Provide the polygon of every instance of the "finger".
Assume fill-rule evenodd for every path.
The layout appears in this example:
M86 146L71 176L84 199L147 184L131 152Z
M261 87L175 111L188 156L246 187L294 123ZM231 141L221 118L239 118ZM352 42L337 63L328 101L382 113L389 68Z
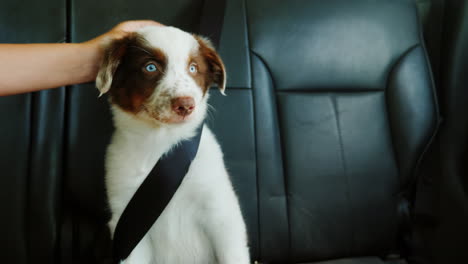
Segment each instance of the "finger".
M164 26L164 25L155 21L149 20L137 20L133 21L129 21L121 23L118 27L118 29L129 32L132 32L137 30L143 27L148 26Z
M151 25L160 26L164 26L164 25L158 22L151 20L138 20L140 21L135 21L141 25L139 26L147 26Z

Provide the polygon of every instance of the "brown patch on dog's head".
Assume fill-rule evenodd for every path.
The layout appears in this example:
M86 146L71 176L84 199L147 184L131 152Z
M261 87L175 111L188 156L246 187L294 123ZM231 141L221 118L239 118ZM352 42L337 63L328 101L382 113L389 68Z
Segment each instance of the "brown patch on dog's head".
M202 88L204 94L213 84L217 85L220 91L224 94L226 83L226 76L225 67L220 57L212 45L210 41L202 37L194 35L195 38L199 44L199 50L189 58L189 70L191 64L196 65L198 70L197 74L193 74L189 73L194 79L197 84Z
M167 59L165 55L161 50L151 47L138 33L133 33L122 39L114 40L107 48L96 81L96 85L99 90L101 95L108 92L112 103L116 104L126 111L136 113L143 110L145 102L152 94L159 81L162 77L167 65Z

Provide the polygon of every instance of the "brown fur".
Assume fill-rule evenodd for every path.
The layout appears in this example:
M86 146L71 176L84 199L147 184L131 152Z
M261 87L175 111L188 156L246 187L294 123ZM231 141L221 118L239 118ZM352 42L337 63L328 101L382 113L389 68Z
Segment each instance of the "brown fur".
M206 92L211 84L207 83L207 79L206 77L208 69L208 66L205 60L200 52L198 52L190 56L187 68L188 73L194 80L202 90L204 95ZM189 70L190 66L193 62L196 65L197 69L197 73L191 73Z
M214 84L218 86L222 90L224 89L223 85L225 81L225 68L223 63L220 57L210 43L198 36L194 36L198 42L200 46L197 54L195 54L192 58L199 66L199 74L195 80L202 87L204 94L209 87Z
M167 64L167 59L163 51L150 46L143 37L136 33L132 33L126 37L112 42L107 49L104 58L101 69L110 69L101 75L103 83L111 80L109 91L110 101L124 110L135 114L145 109L145 104L164 75ZM210 42L198 36L194 35L199 44L199 49L187 60L186 70L202 90L204 95L211 85L215 84L223 91L225 72L224 66L219 56L211 45ZM150 63L154 63L158 70L155 72L146 72L145 67ZM189 69L192 62L197 68L197 72L191 73Z
M144 104L153 92L158 82L163 76L164 71L167 64L167 59L163 52L158 49L150 47L143 38L136 34L133 34L123 39L114 41L109 48L108 53L107 63L111 65L113 74L113 79L109 93L112 103L119 105L124 110L136 113L144 109ZM145 71L145 67L151 62L157 66L158 70L152 73Z

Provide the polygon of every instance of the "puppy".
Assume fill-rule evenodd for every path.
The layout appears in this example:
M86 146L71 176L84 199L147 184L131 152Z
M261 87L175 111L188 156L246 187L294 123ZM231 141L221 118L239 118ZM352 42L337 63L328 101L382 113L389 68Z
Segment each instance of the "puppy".
M101 95L108 92L115 128L106 156L106 187L112 215L109 225L112 234L121 215L130 199L161 156L181 141L193 137L197 129L204 119L207 112L208 88L215 83L223 94L226 83L226 77L224 65L219 56L207 39L187 33L172 27L153 27L144 28L120 40L115 40L109 44L96 80L96 85ZM247 244L246 230L237 198L234 192L223 161L223 155L219 145L209 128L205 126L202 133L198 152L177 192L153 226L127 259L125 264L188 264L192 263L207 264L245 264L250 262ZM147 206L151 206L150 198Z

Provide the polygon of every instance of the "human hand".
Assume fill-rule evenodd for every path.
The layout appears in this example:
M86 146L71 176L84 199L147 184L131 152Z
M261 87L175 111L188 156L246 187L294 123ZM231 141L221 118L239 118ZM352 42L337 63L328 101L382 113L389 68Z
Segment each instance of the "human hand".
M154 21L150 20L133 20L129 21L121 22L113 28L107 32L95 38L90 40L82 43L91 46L95 48L102 49L106 44L115 39L120 39L124 37L130 33L135 31L143 27L148 26L164 26L164 25Z
M112 41L116 39L120 39L128 35L128 34L146 26L164 26L164 25L154 21L150 20L134 20L132 21L128 21L122 22L117 25L109 31L95 38L85 42L79 44L84 52L84 55L88 50L87 54L95 54L91 56L91 60L87 67L90 69L90 73L86 80L90 81L95 79L104 54L105 47Z

